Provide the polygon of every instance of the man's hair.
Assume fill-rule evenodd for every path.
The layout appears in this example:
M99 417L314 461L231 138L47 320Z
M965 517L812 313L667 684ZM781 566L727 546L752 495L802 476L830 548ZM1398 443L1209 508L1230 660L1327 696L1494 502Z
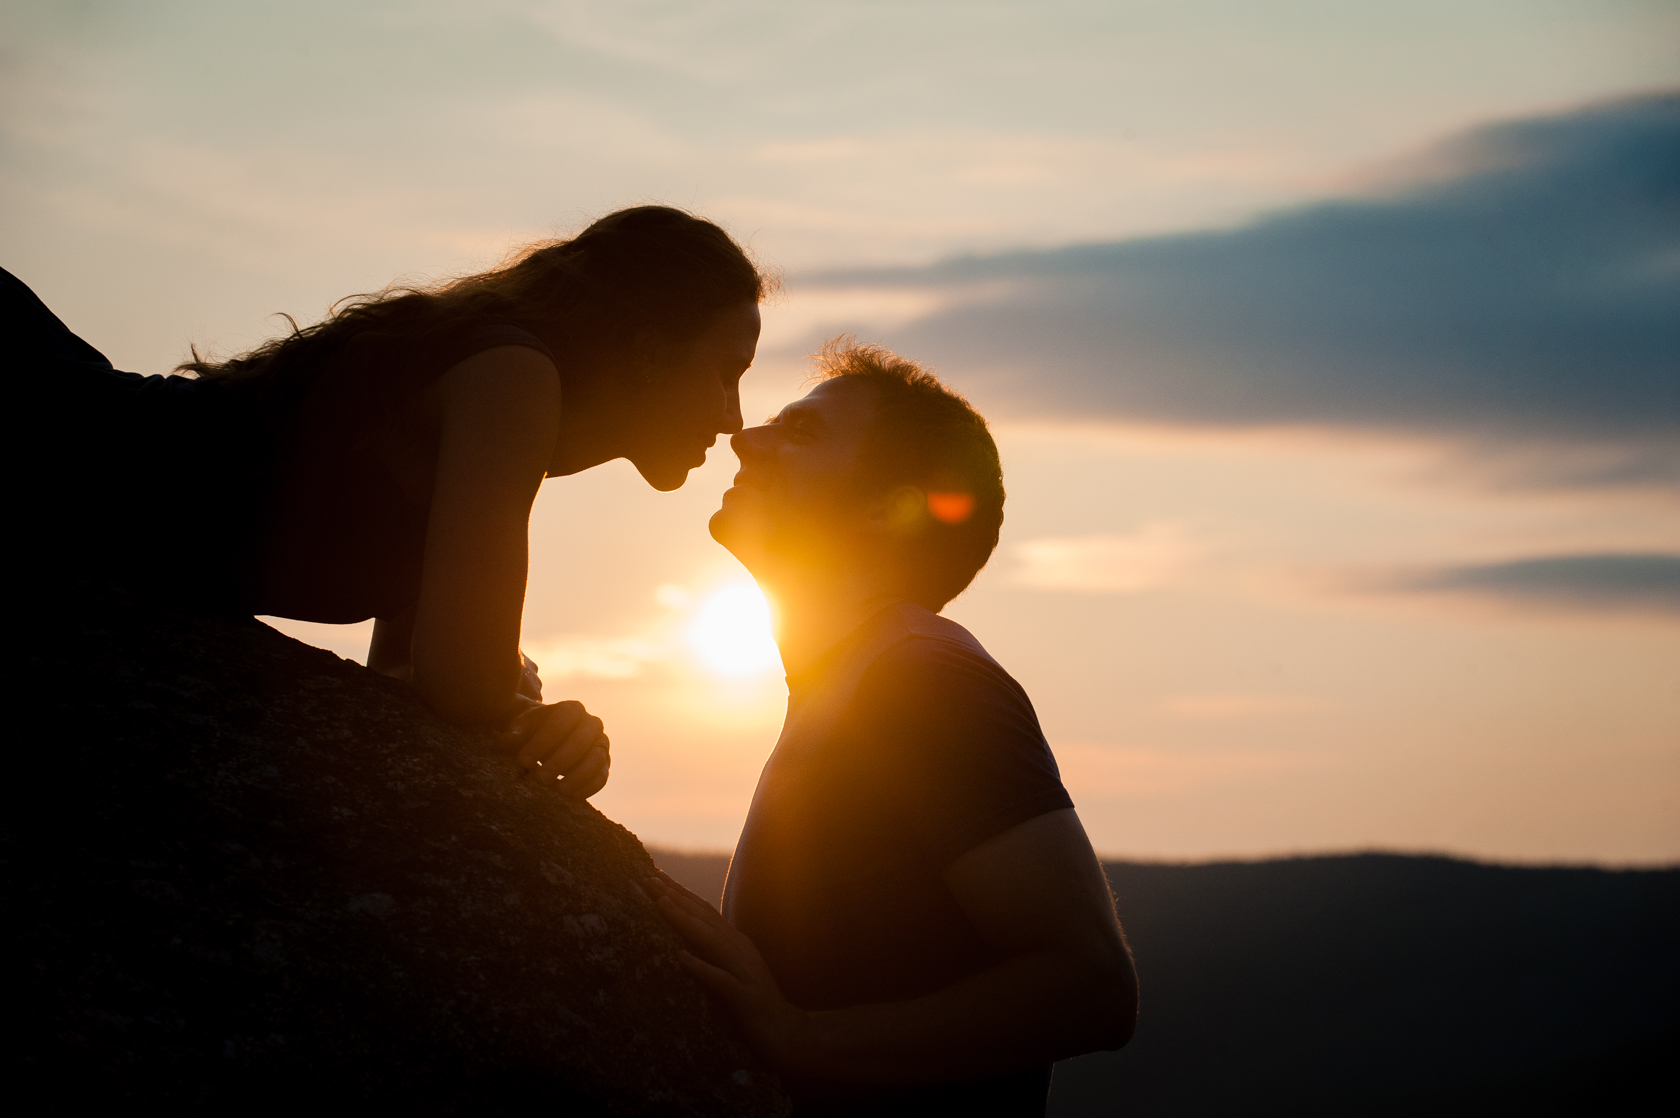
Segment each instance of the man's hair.
M876 388L877 409L860 460L859 485L872 496L905 484L926 491L928 507L909 528L905 554L911 599L935 612L964 590L986 563L998 543L1005 498L1000 457L983 416L930 371L878 345L862 345L844 336L829 340L813 358L817 379L859 378Z

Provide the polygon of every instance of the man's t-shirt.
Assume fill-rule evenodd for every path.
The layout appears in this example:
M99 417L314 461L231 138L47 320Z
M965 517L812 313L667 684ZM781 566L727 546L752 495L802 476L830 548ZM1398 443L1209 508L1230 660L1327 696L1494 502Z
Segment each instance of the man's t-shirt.
M781 738L764 771L729 871L723 913L757 944L788 1000L805 1008L824 1009L915 999L1004 961L986 946L942 880L943 870L962 853L1038 815L1072 806L1026 693L962 627L919 607L900 604L879 612L819 662L790 681L789 715ZM797 1114L929 1112L935 1106L966 1114L1043 1114L1050 1069L1046 1067L968 1083L905 1087L792 1082Z

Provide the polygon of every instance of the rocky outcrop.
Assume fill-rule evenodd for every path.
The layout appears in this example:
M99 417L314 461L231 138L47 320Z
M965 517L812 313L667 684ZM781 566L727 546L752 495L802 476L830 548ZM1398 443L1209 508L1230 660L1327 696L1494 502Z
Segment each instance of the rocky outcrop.
M446 1113L538 1104L561 1114L768 1115L786 1112L786 1097L676 960L676 942L638 886L653 864L635 837L591 808L527 781L479 735L441 724L400 684L253 622L210 619L160 610L111 587L37 586L21 611L19 701L33 732L14 752L5 842L12 1006L26 1091L72 1113L125 1102L157 1109L279 1110L326 1101Z

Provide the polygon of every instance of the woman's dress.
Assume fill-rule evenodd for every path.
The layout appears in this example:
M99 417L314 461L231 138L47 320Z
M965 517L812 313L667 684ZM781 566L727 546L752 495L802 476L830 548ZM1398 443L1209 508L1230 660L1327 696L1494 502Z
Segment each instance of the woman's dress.
M554 355L536 335L504 323L477 324L413 338L360 333L289 394L234 379L147 375L118 371L97 350L70 331L20 280L0 269L0 323L12 341L26 400L21 480L25 551L43 576L108 578L183 606L233 614L266 613L336 624L403 615L418 595L431 489L414 478L429 478L437 447L400 444L400 434L417 428L404 422L422 389L451 366L485 349L516 344Z

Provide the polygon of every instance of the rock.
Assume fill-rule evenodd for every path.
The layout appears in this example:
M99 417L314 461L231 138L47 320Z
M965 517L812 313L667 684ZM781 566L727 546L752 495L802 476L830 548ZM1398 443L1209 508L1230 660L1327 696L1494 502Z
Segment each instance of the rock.
M21 612L19 701L35 730L14 755L5 843L13 1011L24 1078L14 1097L52 1097L51 1109L76 1112L119 1103L165 1109L289 1110L330 1100L443 1113L539 1104L565 1114L774 1115L789 1111L784 1092L676 960L676 940L637 885L654 867L637 838L590 807L521 778L511 762L486 750L487 735L442 724L401 684L255 623L168 612L114 587L34 585Z

